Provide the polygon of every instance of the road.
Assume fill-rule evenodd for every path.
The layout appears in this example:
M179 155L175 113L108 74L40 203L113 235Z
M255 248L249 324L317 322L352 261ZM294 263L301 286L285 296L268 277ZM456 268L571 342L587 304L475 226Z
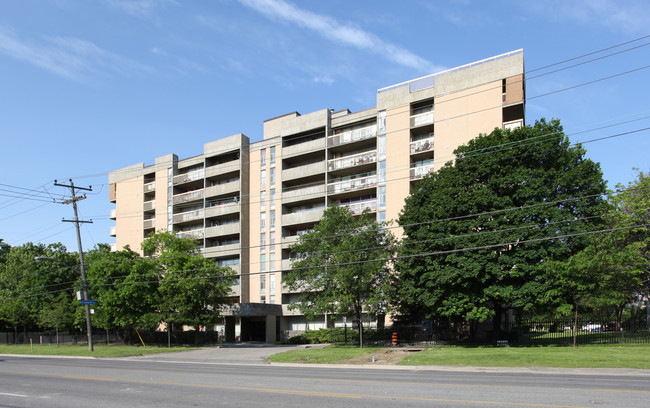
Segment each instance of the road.
M260 364L213 363L208 361L190 361L199 354L190 354L184 359L181 354L175 354L176 361L164 358L106 359L59 358L0 356L0 407L207 407L324 407L343 406L379 408L401 406L424 407L617 407L648 407L650 400L650 377L647 373L621 372L594 374L579 374L572 372L520 372L492 370L488 372L441 369L417 369L287 366Z

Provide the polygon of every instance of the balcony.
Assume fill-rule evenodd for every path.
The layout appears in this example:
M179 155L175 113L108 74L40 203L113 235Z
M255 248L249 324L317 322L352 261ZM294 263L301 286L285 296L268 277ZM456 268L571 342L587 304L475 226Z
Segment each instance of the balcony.
M116 218L116 209L112 209L110 212L110 217L108 217L112 220L115 220Z
M193 181L199 180L204 178L205 172L203 168L196 170L190 172L178 175L173 178L173 185L177 185Z
M239 213L241 209L240 202L230 201L232 202L221 203L217 203L205 209L205 218L216 217L230 214Z
M370 152L366 152L354 155L328 160L328 171L331 171L348 168L366 164L375 163L377 160L377 151L375 150Z
M377 211L377 200L369 200L371 201L356 202L352 203L338 204L341 206L348 206L348 207L353 215L357 215L361 214L364 210L369 209L372 213Z
M315 151L320 150L324 150L326 146L326 142L325 138L318 139L309 141L286 147L283 147L282 152L282 157L285 158L298 155L304 154Z
M328 194L336 194L345 192L358 190L362 189L375 187L377 184L377 174L373 174L367 176L343 181L334 183L328 184L327 189Z
M283 249L287 249L292 245L298 241L299 237L299 235L293 235L291 236L287 236L282 238L281 243L281 248Z
M377 133L377 125L375 124L370 126L349 130L338 133L332 136L328 137L328 146L331 147L339 145L353 142L361 140L368 139L375 137Z
M313 186L308 187L300 188L282 192L282 201L284 204L317 198L325 195L325 184Z
M223 195L240 191L240 182L241 181L237 180L221 184L214 185L206 188L205 191L205 196L210 197Z
M426 125L434 124L434 116L433 107L428 107L427 110L418 110L414 111L414 113L410 118L410 128L418 127Z
M151 211L155 210L155 201L153 200L149 201L144 202L143 209L143 211Z
M205 197L205 192L202 188L198 190L196 190L176 195L173 198L173 203L174 205L187 203L195 201L201 200Z
M240 222L231 223L225 224L209 227L205 229L205 237L215 237L228 235L239 234L240 232Z
M198 209L200 210L195 210L181 213L173 215L173 223L176 224L196 220L204 218L205 213L204 209Z
M240 160L234 160L228 162L208 167L205 170L205 178L209 178L219 176L237 171L239 171L241 165Z
M325 172L325 162L324 161L320 162L314 163L291 168L282 171L282 180L285 181L321 174Z
M203 239L205 235L205 231L201 227L201 229L190 230L186 231L176 231L176 235L179 237L183 238L202 239Z
M116 227L114 226L112 227L110 227L110 231L109 235L113 237L117 236L116 235Z
M151 229L155 228L155 218L151 218L153 219L145 219L143 223L143 229Z
M144 188L143 189L144 193L148 193L156 191L155 190L155 181L153 182L149 182L144 184Z
M117 252L117 244L110 244L110 252Z
M433 170L433 164L422 166L421 166L413 168L410 169L410 180L417 180L422 178L426 175Z
M294 213L287 214L283 214L281 218L282 226L294 225L299 224L306 224L319 222L321 218L325 209L324 207L320 208L302 211Z
M211 258L227 256L238 255L241 250L241 246L238 242L237 244L233 244L216 246L205 248L202 251L204 257Z
M281 264L281 269L284 270L290 270L292 269L291 264L291 259L282 259ZM284 290L282 291L285 292ZM282 287L284 288L284 286Z
M420 153L433 150L434 146L434 138L430 136L430 138L414 141L410 143L410 154Z
M518 119L513 121L505 122L503 124L503 129L506 130L513 130L518 128L523 127L523 119Z

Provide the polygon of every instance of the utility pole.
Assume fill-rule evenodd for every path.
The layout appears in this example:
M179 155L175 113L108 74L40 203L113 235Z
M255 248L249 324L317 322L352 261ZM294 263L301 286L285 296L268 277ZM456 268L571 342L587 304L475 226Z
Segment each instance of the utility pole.
M84 256L81 239L80 228L80 223L92 223L92 221L83 221L78 219L77 202L86 198L85 194L80 196L76 196L76 190L92 191L91 185L87 188L83 187L76 187L70 178L70 184L68 185L57 183L56 179L54 183L55 186L70 188L71 192L71 199L63 201L64 204L72 204L74 211L74 220L69 220L63 219L63 222L72 222L76 225L76 230L80 263L80 271L82 279L82 289L87 325L88 348L90 352L94 351L93 342L91 319L88 288L84 264Z

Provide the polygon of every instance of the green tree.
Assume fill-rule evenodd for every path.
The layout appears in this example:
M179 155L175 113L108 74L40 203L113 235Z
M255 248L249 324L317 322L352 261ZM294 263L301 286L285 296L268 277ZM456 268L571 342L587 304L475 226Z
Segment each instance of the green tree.
M150 235L143 243L142 248L148 260L154 263L160 281L158 290L160 295L159 309L163 315L166 322L189 325L198 331L200 326L214 324L220 320L220 306L226 304L230 287L235 281L237 274L230 268L216 265L213 260L206 259L200 254L198 246L194 240L187 238L179 238L172 232L159 232Z
M59 332L62 330L69 329L74 326L75 316L75 306L72 294L66 291L60 293L53 298L52 301L41 310L38 316L38 322L39 326L46 330L55 330L57 346L59 345Z
M93 250L89 251L86 257L86 272L92 299L96 300L95 313L93 317L93 325L107 330L114 329L121 329L125 338L129 338L132 331L138 328L152 328L163 319L158 309L160 296L158 289L159 284L157 270L153 262L144 259L138 254L127 247L123 250L112 252L107 244L99 244Z
M0 238L0 274L2 273L3 269L3 265L5 264L7 255L9 254L11 247L10 245L2 241L4 240Z
M391 233L387 231L384 225L375 221L367 210L356 218L347 207L333 204L326 209L320 222L309 232L300 236L297 242L290 247L294 257L292 261L292 269L284 274L282 283L294 291L300 291L299 300L289 307L297 309L309 317L326 314L341 315L352 318L358 323L360 329L360 344L363 345L363 329L362 316L382 317L387 313L390 288L391 273L386 260L394 256L395 240Z
M65 247L60 244L51 244L47 246L40 244L27 243L20 246L14 246L7 255L3 271L0 275L0 298L4 300L0 301L0 318L16 329L20 326L25 330L31 330L39 327L39 318L42 311L48 308L56 301L58 294L65 292L69 294L71 300L77 278L77 271L64 265L74 264L75 254L68 253ZM59 262L36 262L35 257L46 257L55 259Z
M544 262L565 260L587 246L588 238L581 234L599 229L604 224L601 217L608 207L602 195L606 190L599 165L584 157L585 151L580 145L572 147L558 120L547 122L542 119L534 124L511 131L496 129L488 135L481 135L455 151L456 159L422 180L408 198L399 219L405 235L397 268L399 275L400 313L416 318L440 316L455 321L483 321L495 317L495 330L499 329L500 308L505 305L529 312L538 309L544 290Z

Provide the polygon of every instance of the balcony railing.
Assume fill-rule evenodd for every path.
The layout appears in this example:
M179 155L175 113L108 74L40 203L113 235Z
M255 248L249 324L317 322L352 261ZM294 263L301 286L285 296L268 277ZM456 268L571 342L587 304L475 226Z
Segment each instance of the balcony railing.
M199 189L201 190L196 190L181 194L175 195L173 198L173 204L181 204L203 199L205 194L204 189Z
M413 180L421 179L422 178L427 174L433 170L433 164L428 164L430 165L421 166L410 169L410 179Z
M328 194L335 194L344 192L357 190L367 188L375 187L377 184L377 175L373 174L366 177L362 177L329 184L327 188Z
M511 121L503 123L503 129L506 130L513 130L518 128L523 127L523 119L519 119L517 120Z
M285 181L321 174L325 172L325 160L320 162L312 163L283 170L282 171L282 180Z
M204 218L205 213L205 209L199 209L197 210L190 211L173 215L173 223L179 223L191 221Z
M238 180L229 182L215 185L205 188L205 196L210 197L232 193L236 192L240 190L240 181Z
M317 208L298 212L294 213L284 214L281 217L281 221L283 226L293 225L298 224L307 224L314 223L320 221L324 211L324 207L320 207L322 208Z
M410 127L417 127L434 123L434 114L433 110L429 110L424 112L415 114L410 117Z
M147 193L155 191L155 181L153 182L149 182L144 184L144 193Z
M117 250L117 244L110 244L110 251L112 252L116 252Z
M114 226L112 227L110 227L110 236L115 237L116 235L116 227Z
M365 209L369 209L372 213L377 211L377 200L372 200L368 201L349 203L339 203L340 206L349 206L350 212L354 215L358 215L362 213Z
M205 174L204 168L196 170L190 172L178 175L173 178L173 184L176 185L189 182L198 180L203 179Z
M368 139L376 136L377 132L377 125L375 124L370 126L349 130L338 133L328 137L328 146L336 146L336 145L354 142L360 140Z
M326 141L324 137L320 139L317 139L308 141L294 145L285 147L282 150L282 156L286 158L292 156L305 154L314 151L325 149L326 145Z
M143 209L145 211L150 211L155 210L155 201L153 200L149 201L144 202Z
M155 228L155 218L151 218L153 219L145 219L143 223L143 228L146 229L150 229Z
M204 239L205 233L204 229L195 229L197 230L182 231L178 231L177 230L176 235L183 238Z
M110 219L115 220L116 218L116 209L112 209L111 211L110 209Z
M231 201L219 204L221 203L215 203L209 206L205 210L205 217L214 217L219 216L236 213L240 211L241 207L238 201Z
M218 225L206 228L206 236L211 237L215 237L228 235L239 234L240 232L240 226L241 228L240 222L230 223L226 224Z
M413 154L428 151L433 150L434 144L434 139L435 138L431 137L429 138L415 141L410 143L410 154Z
M373 163L377 161L377 150L370 152L365 152L360 154L348 156L340 158L332 159L328 161L328 171L330 171L352 167L365 164Z
M283 203L287 203L305 200L312 199L325 195L325 186L325 184L318 185L301 188L294 189L282 192L282 199Z

